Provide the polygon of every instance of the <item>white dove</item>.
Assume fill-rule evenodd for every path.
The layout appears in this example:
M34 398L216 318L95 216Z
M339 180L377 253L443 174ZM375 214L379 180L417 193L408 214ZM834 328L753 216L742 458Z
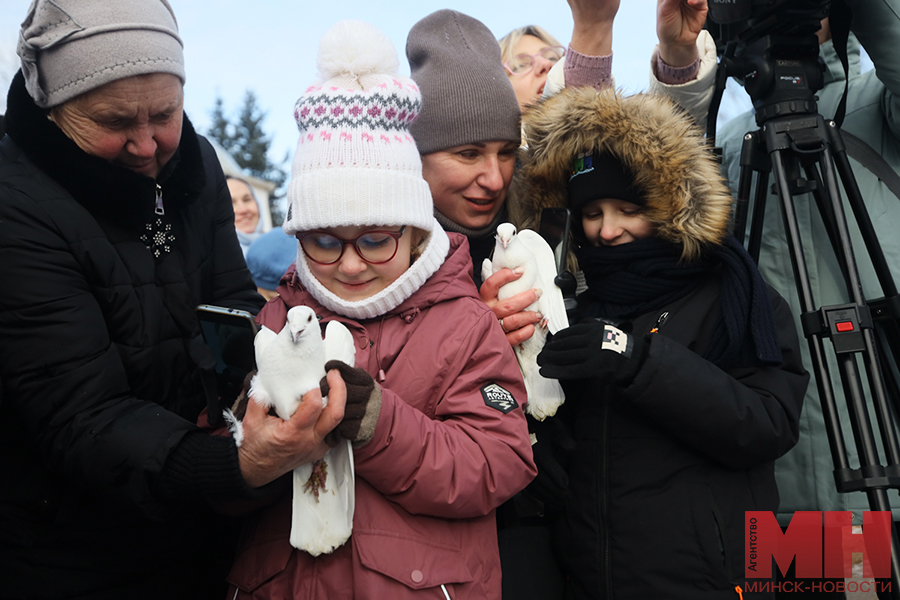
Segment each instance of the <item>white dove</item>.
M306 306L295 306L288 311L286 324L278 335L266 327L261 328L255 339L257 373L251 382L250 394L255 401L267 407L271 406L282 419L288 420L299 405L304 394L319 387L320 379L326 375L324 365L328 360L337 359L354 366L355 348L350 330L337 321L328 322L323 340L316 312ZM342 440L337 446L329 450L322 460L297 467L293 473L293 504L290 542L295 547L316 556L331 552L345 542L351 534L355 500L355 481L352 450L349 440Z
M505 267L512 269L521 267L524 271L520 278L506 284L499 289L498 299L504 300L526 290L536 288L542 291L541 297L526 309L540 312L544 318L530 338L514 348L523 376L528 397L526 411L540 421L555 414L558 408L564 401L564 394L558 380L541 377L536 360L546 340L547 332L554 333L568 326L566 312L562 292L554 282L557 273L553 251L547 242L536 232L529 230L518 231L512 223L502 223L497 228L496 241L492 259L485 259L482 266L482 278L486 279L492 274Z

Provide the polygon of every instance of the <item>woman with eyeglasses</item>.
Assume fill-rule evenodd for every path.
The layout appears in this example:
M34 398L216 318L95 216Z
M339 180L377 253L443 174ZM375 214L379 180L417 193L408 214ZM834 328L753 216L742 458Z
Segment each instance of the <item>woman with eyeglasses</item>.
M516 95L519 105L522 110L541 98L549 71L565 54L565 49L555 38L542 28L536 25L528 25L512 31L499 40L502 62Z
M347 394L345 416L335 431L353 444L355 468L355 511L350 539L330 553L313 556L290 545L292 499L289 492L251 521L228 581L233 585L228 598L353 598L357 600L423 598L501 598L501 574L495 519L495 508L521 490L536 474L524 415L525 389L514 355L492 312L480 300L470 276L471 263L464 236L445 232L435 218L429 188L422 176L421 157L408 128L422 107L421 94L414 82L396 74L397 60L391 41L367 23L344 20L325 35L321 44L319 70L325 81L309 88L296 104L295 115L301 133L288 190L289 209L283 229L299 240L296 265L288 270L275 298L260 311L259 323L275 332L282 330L290 306L312 306L322 325L338 320L350 330L355 343L355 365L327 362L329 388ZM324 494L331 484L326 471Z
M481 282L481 265L494 249L497 225L510 220L515 200L511 187L521 140L521 109L501 58L500 45L492 32L479 20L453 10L439 10L421 19L410 29L406 49L412 78L418 85L423 97L423 110L410 128L422 157L424 179L428 182L434 204L434 216L446 231L465 234L474 268L473 274L481 299L489 306L511 346L531 338L542 315L536 312L523 310L537 300L537 290L527 290L502 302L497 297L500 286L521 276L505 268ZM558 598L563 586L549 546L549 528L543 520L545 490L560 490L561 484L551 476L562 469L545 461L532 485L497 509L498 536L503 574L503 597L519 600ZM536 462L547 456L548 436L536 431L537 442L533 447ZM533 432L541 426L528 418L529 428Z
M529 290L500 303L496 292L504 284L520 276L505 268L483 282L480 265L493 251L497 225L509 220L508 199L521 138L521 113L514 91L505 76L498 41L483 23L465 14L444 9L426 16L413 26L408 36L406 50L412 77L423 95L423 109L410 129L421 154L424 178L429 184L434 204L434 215L443 228L466 236L474 268L472 275L482 299L492 308L511 344L515 345L531 337L541 317L537 312L522 310L537 300L535 291Z

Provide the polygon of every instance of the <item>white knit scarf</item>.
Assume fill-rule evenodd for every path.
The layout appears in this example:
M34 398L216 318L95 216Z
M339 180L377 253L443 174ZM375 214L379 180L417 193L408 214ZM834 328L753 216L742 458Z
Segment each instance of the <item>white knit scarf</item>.
M393 310L420 288L440 267L446 259L449 249L449 239L440 224L435 220L428 236L426 246L422 254L409 268L387 287L369 298L358 301L347 301L325 288L315 277L309 268L305 254L298 244L297 273L304 288L323 306L339 314L359 320L375 318Z

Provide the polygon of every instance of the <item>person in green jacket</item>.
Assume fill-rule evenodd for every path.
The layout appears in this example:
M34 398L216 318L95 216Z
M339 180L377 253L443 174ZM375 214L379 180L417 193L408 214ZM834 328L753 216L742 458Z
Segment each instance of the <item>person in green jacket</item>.
M825 65L824 88L816 92L818 112L826 119L834 118L847 85L848 89L846 116L840 129L868 143L896 173L900 166L900 59L895 50L900 38L900 2L896 0L846 0L854 16L847 48L849 67L846 75L832 41L829 19L824 19L818 34L820 56ZM871 509L865 493L838 493L833 474L834 466L818 387L809 385L800 424L801 438L795 447L776 462L776 478L780 495L778 521L785 527L796 511L853 511L855 525L862 524L862 511ZM794 197L800 238L804 249L812 294L817 307L850 302L835 254L812 195L808 194ZM764 278L787 299L798 322L801 309L781 212L781 200L770 191L767 199L761 239L759 269ZM851 156L850 163L894 279L900 278L900 239L894 231L900 219L900 200L868 167ZM657 63L652 70L651 90L666 93L695 115L705 116L712 93L712 70L700 66L696 78L686 83L666 83ZM739 178L743 135L759 129L752 111L729 120L717 133L716 141L723 149L723 167L735 194ZM875 300L885 295L877 278L861 234L845 198L844 203L864 297ZM847 403L830 342L825 342L828 367L851 466L858 467L857 447L852 438ZM900 499L893 489L888 494L894 521L900 520ZM698 43L698 64L709 65L709 46ZM861 72L861 46L874 63L874 69ZM813 373L808 344L803 345L804 365ZM865 389L876 435L870 391Z
M833 119L849 78L846 115L841 129L858 137L874 148L895 171L900 169L900 57L895 50L900 38L900 0L865 1L847 0L854 16L848 45L849 73L845 74L833 44L827 18L819 32L821 58L825 65L825 86L817 92L819 114ZM779 520L785 525L794 512L800 510L854 511L854 522L860 524L860 511L870 509L866 496L860 493L838 494L832 473L834 469L817 387L810 385L801 422L801 439L796 447L775 464L781 498ZM810 194L795 197L799 230L805 251L812 293L818 306L848 302L845 285L818 210ZM851 166L894 278L900 278L900 239L894 231L900 219L900 201L867 166L851 158ZM780 199L770 193L766 205L759 263L760 270L766 280L788 299L796 316L801 313L782 220ZM723 150L723 165L732 188L736 192L740 169L740 157L743 135L758 129L753 112L748 112L729 121L718 132L716 140ZM864 295L868 300L884 296L849 206L844 202ZM651 87L665 91L677 101L684 100L693 85L705 85L702 74L693 82L682 85L667 85L660 80ZM848 431L849 417L835 363L829 365L842 423ZM862 74L860 66L861 45L876 67ZM856 448L846 431L851 464L857 465ZM900 499L892 492L893 517L900 520ZM812 371L808 348L804 347L804 363ZM696 95L688 104L699 102ZM708 102L708 94L699 103Z

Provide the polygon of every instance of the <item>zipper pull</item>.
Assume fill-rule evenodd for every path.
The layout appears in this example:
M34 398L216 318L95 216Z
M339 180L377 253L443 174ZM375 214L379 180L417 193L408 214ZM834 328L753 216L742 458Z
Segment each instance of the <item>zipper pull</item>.
M659 329L667 320L669 315L668 311L664 311L666 312L661 313L657 320L656 325L650 330L650 334L657 333Z
M165 214L163 204L162 189L161 187L157 182L156 187L156 204L155 213L161 216Z
M742 589L739 585L734 587L735 591L738 594L739 600L743 600Z

